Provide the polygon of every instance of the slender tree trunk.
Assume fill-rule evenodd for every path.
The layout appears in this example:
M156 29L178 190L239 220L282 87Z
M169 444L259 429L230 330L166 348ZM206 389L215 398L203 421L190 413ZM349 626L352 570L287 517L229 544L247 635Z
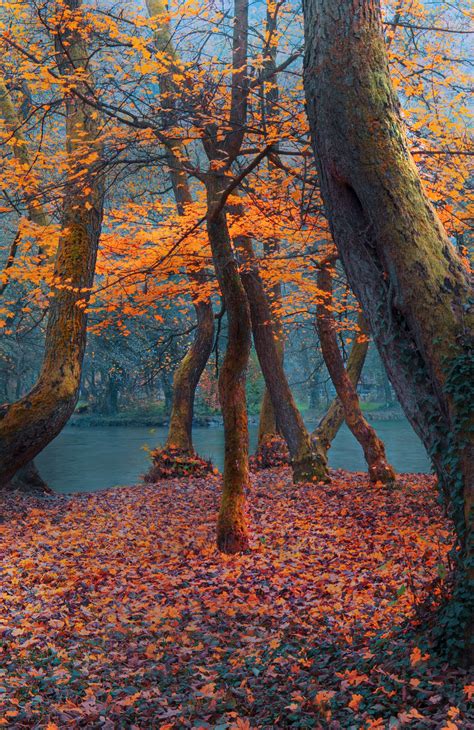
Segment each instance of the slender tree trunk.
M277 341L273 331L272 314L260 275L250 239L246 236L239 236L236 240L236 245L241 253L243 261L241 276L250 306L255 347L271 398L278 426L284 437L290 453L295 481L328 480L327 463L313 448L310 436L295 402L284 371L282 359L279 355Z
M28 143L22 132L22 121L17 113L4 80L0 75L0 115L3 119L7 128L12 136L13 142L12 149L14 157L26 168L30 168L31 164L30 153ZM49 217L41 204L37 199L34 191L33 194L24 194L24 201L29 217L36 225L44 227L49 224Z
M197 322L196 333L191 346L175 372L173 384L173 401L170 422L166 444L166 448L179 448L193 453L192 434L192 425L196 390L199 380L209 358L212 348L214 328L214 320L211 301L195 302Z
M270 393L268 387L265 385L259 417L259 425L257 451L269 443L273 441L282 439L282 434L277 425L277 420L275 410L273 406ZM282 367L284 366L284 352L285 348L283 328L280 318L272 311L272 327L277 355ZM272 293L274 302L280 303L281 299L281 285L278 283L273 286ZM278 248L278 241L273 241L265 246L265 254L271 256ZM271 310L270 306L267 307Z
M344 410L340 399L337 395L332 402L316 428L312 434L312 439L318 442L319 448L327 454L344 420ZM362 313L359 313L357 324L360 333L355 336L347 362L346 367L346 373L354 388L356 388L360 378L368 349L369 344L367 323Z
M86 341L86 305L93 280L98 243L102 223L103 196L101 180L90 166L91 151L96 150L99 158L97 118L94 112L75 95L66 98L66 144L69 155L69 178L64 202L62 231L56 255L54 277L57 283L50 306L46 333L44 358L38 381L28 394L14 403L0 407L0 484L6 484L17 471L29 462L59 433L73 411L78 397L82 365ZM87 67L87 52L81 35L67 19L65 27L58 28L58 65L61 73L66 77L74 73L77 67ZM70 0L67 4L72 14L78 10L79 4L76 0ZM68 53L64 53L63 43L67 43Z
M332 294L332 275L327 267L323 267L318 272L318 288L327 295L322 303L317 305L317 326L323 357L341 404L345 420L349 428L361 446L369 469L369 477L371 482L392 483L395 479L395 472L388 462L386 457L384 445L371 425L367 422L362 413L355 385L346 371L337 340L337 331L332 309L333 305Z
M173 384L173 400L170 421L165 449L176 449L193 453L192 426L196 388L212 351L214 332L214 316L211 298L202 301L195 298L193 303L196 316L196 329L194 339L188 351L175 372ZM188 177L182 162L185 152L181 141L170 137L166 152L172 186L179 215L184 213L186 205L194 202ZM171 37L169 21L165 20L168 6L161 0L146 0L148 12L151 18L163 18L163 22L155 32L155 44L158 50L166 52L172 61L176 61L176 53ZM172 78L173 63L169 74L164 74L160 80L160 90L162 98L164 130L176 126L176 98L177 90ZM205 285L205 272L188 267L187 274L193 289L196 293Z
M208 178L208 210L207 227L217 276L227 313L228 331L228 341L225 356L219 372L219 394L224 424L225 443L224 480L222 497L217 526L217 543L220 550L227 553L239 552L248 548L248 537L245 515L245 493L249 484L248 461L248 425L245 384L251 344L251 324L249 307L232 248L225 212L216 210L220 195L225 188L225 181L213 176Z
M264 70L273 80L263 89L262 114L263 129L267 133L268 126L278 123L280 115L279 91L276 60L278 47L276 42L278 13L271 0L267 0L265 33L268 40L267 56L264 60ZM279 441L283 436L278 428L276 416L268 387L265 386L260 413L258 439L257 454L268 445ZM280 319L272 312L273 331L278 357L283 368L284 358L284 333ZM269 257L279 251L279 240L274 238L264 244L265 255ZM278 281L273 287L272 292L273 301L280 303L282 292L281 285ZM279 145L275 144L273 150L277 155ZM269 162L269 172L271 167Z
M471 289L465 267L454 249L425 193L411 155L399 111L399 105L391 84L382 31L380 5L377 0L305 0L305 86L308 115L321 183L321 190L334 238L352 288L359 299L391 381L403 409L430 454L452 514L459 543L453 597L440 616L439 627L445 634L447 653L469 664L474 661L474 460L472 431L474 384L472 348L472 310L468 309Z

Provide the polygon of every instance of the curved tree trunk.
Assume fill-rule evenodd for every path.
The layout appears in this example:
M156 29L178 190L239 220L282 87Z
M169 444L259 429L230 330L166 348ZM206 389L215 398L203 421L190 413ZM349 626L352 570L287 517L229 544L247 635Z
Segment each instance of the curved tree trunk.
M13 155L23 166L31 167L31 162L27 141L22 133L20 118L16 111L4 80L0 75L0 114L15 142L13 146ZM18 471L10 482L10 487L17 489L46 493L51 491L40 475L35 464L31 461ZM41 204L32 195L25 196L25 204L29 218L32 222L41 227L46 227L50 222L49 217ZM0 295L3 295L10 282L10 270L14 264L21 238L21 231L20 226L10 247L9 254L3 270L3 280L0 286ZM39 245L36 250L41 254L41 246Z
M196 388L212 351L214 332L214 316L211 298L204 301L195 300L196 328L194 339L188 351L175 372L173 382L173 398L171 415L165 449L176 449L193 453L192 426ZM192 203L193 199L187 174L183 166L184 149L181 141L170 137L166 152L167 159L174 196L179 214L183 214L187 204ZM176 124L176 86L172 78L173 65L169 73L160 78L160 90L162 98L164 129L173 128ZM170 32L169 21L164 20L155 33L155 44L158 50L166 52L172 61L177 59ZM153 18L166 16L168 6L160 0L146 0L149 16ZM205 273L188 267L187 274L193 288L197 293L205 283Z
M199 380L208 360L212 349L214 329L214 319L211 301L195 303L197 322L195 337L187 353L175 371L173 383L173 402L167 439L165 448L179 448L193 453L192 434L192 425L196 390Z
M255 347L268 390L270 394L278 425L287 443L291 458L295 481L320 480L328 480L327 462L313 449L310 436L295 402L284 371L282 359L279 355L276 338L273 331L272 314L260 275L250 239L246 236L239 236L235 242L238 249L241 253L243 261L241 276L250 306Z
M251 345L251 326L249 306L239 273L237 262L234 256L224 211L214 212L220 194L225 188L225 183L215 176L208 181L208 213L207 226L216 272L227 313L228 331L228 341L225 356L219 372L219 394L224 424L225 443L224 480L222 497L217 526L217 543L220 550L227 553L239 552L248 548L248 537L245 515L245 494L249 483L248 460L248 424L246 398L246 377Z
M472 432L473 397L472 314L469 309L470 288L467 273L425 193L409 149L395 93L392 89L382 31L380 5L377 0L305 0L305 86L308 115L321 183L321 190L334 239L352 288L361 303L376 344L403 409L430 454L452 514L459 543L453 598L440 617L440 628L447 633L447 653L472 664L474 657L474 460Z
M101 181L89 162L94 148L99 158L97 118L94 112L75 95L66 98L66 144L69 155L69 178L64 201L62 230L56 255L54 275L57 284L51 301L46 333L44 359L37 383L29 393L18 401L0 407L0 484L6 484L17 471L29 462L59 433L73 411L78 397L86 334L88 292L92 285L103 210L103 194ZM58 29L58 67L64 76L72 75L77 67L87 67L87 53L81 34L67 23ZM78 10L78 0L70 0L67 4L72 14ZM63 50L63 42L68 46L67 56Z
M362 413L355 385L345 369L344 364L337 340L337 331L332 308L332 276L328 268L324 267L318 271L318 288L328 296L317 307L317 326L321 348L325 363L337 393L343 412L344 418L349 428L363 449L364 455L369 468L369 477L371 482L392 483L395 479L395 472L388 462L386 457L384 445L371 425L367 422Z
M327 455L333 441L337 434L344 420L344 410L341 401L337 395L332 402L316 428L310 436L319 443L319 448L324 450ZM354 338L345 368L352 385L356 388L359 382L369 345L368 330L367 324L365 318L360 311L357 322L359 332L363 335L362 340L357 333Z

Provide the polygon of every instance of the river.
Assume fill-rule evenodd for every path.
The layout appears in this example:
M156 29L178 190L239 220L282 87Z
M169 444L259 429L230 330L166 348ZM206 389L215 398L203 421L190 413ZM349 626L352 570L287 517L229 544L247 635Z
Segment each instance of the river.
M166 428L124 427L98 427L84 428L66 427L61 433L35 460L43 477L54 490L61 493L74 492L90 492L114 486L136 484L147 469L149 461L148 450L163 442L166 436ZM397 471L410 472L430 472L430 465L422 444L406 420L374 422L377 432L386 444L388 456ZM361 449L348 429L343 425L329 453L330 465L334 468L341 468L352 471L364 471L366 466ZM210 458L221 471L223 466L223 432L221 427L198 427L193 430L194 446L202 457ZM257 436L257 426L253 424L250 428L250 448L254 449Z

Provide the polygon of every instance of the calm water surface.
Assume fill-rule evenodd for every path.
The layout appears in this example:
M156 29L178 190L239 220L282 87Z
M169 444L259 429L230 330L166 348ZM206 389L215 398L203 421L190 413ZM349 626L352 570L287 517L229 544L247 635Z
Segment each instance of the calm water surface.
M119 485L128 485L136 483L149 466L148 449L163 443L166 437L166 429L135 427L82 428L66 427L61 433L36 459L42 475L49 485L58 492L88 492ZM385 443L389 458L397 471L412 472L430 472L430 465L423 446L407 421L374 422L378 433ZM364 472L366 466L361 449L344 424L337 436L329 453L329 462L332 467ZM202 457L211 458L217 468L223 469L223 431L221 427L194 428L193 435L195 448ZM253 452L257 437L257 425L250 426L250 447Z

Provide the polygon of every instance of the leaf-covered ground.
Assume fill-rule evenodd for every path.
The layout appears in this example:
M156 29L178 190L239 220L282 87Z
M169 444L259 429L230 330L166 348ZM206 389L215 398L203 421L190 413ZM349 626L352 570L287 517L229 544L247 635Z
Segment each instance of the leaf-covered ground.
M157 485L117 488L97 493L39 499L11 495L3 500L0 612L0 723L9 728L201 728L447 728L474 728L472 678L439 662L418 634L421 619L426 624L427 602L441 598L451 536L449 525L438 506L432 478L406 474L394 490L369 486L366 476L335 471L331 485L292 485L288 468L262 471L254 477L249 501L254 550L240 557L223 557L214 548L214 528L219 495L219 478L168 480Z

